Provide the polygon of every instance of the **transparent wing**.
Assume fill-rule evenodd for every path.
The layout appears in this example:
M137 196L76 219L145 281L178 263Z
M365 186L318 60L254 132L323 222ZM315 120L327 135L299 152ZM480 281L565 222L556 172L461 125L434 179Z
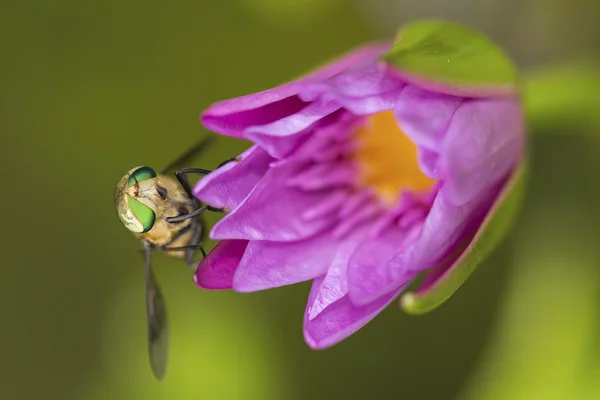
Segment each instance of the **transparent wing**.
M146 302L148 329L149 358L152 370L157 379L161 380L165 375L168 358L168 346L169 338L167 314L165 302L153 272L150 261L150 249L146 248L145 252L146 274Z
M202 139L190 149L168 165L168 166L163 169L162 174L170 174L190 164L192 160L206 150L209 146L215 139L213 136L208 136Z

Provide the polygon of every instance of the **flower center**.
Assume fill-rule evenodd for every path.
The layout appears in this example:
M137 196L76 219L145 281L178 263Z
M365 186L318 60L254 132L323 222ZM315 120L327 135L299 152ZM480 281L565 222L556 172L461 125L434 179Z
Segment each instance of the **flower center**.
M372 188L384 203L391 205L396 205L401 190L410 189L416 191L422 191L432 187L434 180L429 178L420 170L417 159L417 147L405 134L399 127L392 111L384 111L367 117L362 126L355 131L355 138L359 144L358 150L354 156L359 166L359 186Z

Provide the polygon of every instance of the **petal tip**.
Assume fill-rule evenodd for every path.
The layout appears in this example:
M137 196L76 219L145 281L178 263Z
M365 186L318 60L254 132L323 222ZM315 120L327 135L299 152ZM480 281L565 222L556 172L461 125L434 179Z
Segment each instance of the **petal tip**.
M227 290L233 288L233 277L247 246L247 241L222 241L201 261L196 270L193 277L194 283L201 288L209 290Z
M350 301L354 306L359 307L365 306L381 297L394 288L385 288L383 287L368 291L358 289L358 288L350 286L348 290L348 297Z
M215 276L214 272L208 270L212 267L210 266L200 264L197 269L193 276L193 282L200 288L207 290L228 290L232 289L232 284L228 283L228 279L226 278Z
M232 289L232 286L230 285L221 284L212 282L209 280L198 278L198 274L194 274L193 279L194 282L199 288L207 290L228 290Z
M269 289L274 287L258 280L253 277L249 277L245 274L238 274L243 271L239 268L234 275L233 279L232 288L235 292L242 293L249 293Z
M305 342L311 350L323 350L330 347L336 343L327 343L327 341L325 341L321 340L321 341L314 339L305 327L304 332L303 331L304 335Z

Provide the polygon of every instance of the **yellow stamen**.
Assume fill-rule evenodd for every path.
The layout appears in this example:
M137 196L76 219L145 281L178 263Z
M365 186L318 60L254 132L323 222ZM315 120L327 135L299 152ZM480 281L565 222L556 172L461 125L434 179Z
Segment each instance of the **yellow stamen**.
M400 192L404 189L419 191L431 188L434 181L421 172L417 160L417 150L416 146L399 127L392 111L385 111L367 117L363 126L356 131L355 137L359 144L358 150L355 154L355 159L359 167L359 177L360 187L371 187L384 203L391 205L396 204Z

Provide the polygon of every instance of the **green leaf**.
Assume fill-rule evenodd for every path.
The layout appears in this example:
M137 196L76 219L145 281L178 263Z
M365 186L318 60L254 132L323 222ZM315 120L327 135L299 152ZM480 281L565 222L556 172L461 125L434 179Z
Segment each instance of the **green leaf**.
M511 61L502 50L486 37L471 29L452 23L440 21L422 21L407 25L400 30L392 49L382 58L395 67L400 75L412 84L455 95L488 96L496 94L501 95L515 92L517 72Z
M401 298L401 305L405 311L411 314L423 314L436 308L448 299L467 279L484 259L493 251L509 230L520 208L525 191L528 169L528 162L525 158L499 196L486 218L468 246L459 259L446 269L442 276L438 278L432 286L423 291L407 292Z

